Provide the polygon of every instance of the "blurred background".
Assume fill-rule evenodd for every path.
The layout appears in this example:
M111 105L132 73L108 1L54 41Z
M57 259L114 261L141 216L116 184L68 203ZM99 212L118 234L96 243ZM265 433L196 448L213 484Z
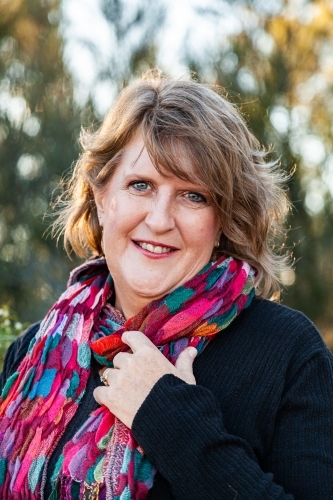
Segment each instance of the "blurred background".
M79 261L66 257L60 240L58 247L46 232L51 220L44 216L61 178L69 173L79 154L78 135L82 126L97 125L124 84L148 68L157 66L172 76L191 78L193 70L203 81L224 87L231 101L239 106L251 129L287 172L295 171L289 186L293 209L288 221L289 233L286 249L295 259L295 269L281 277L285 287L281 302L307 314L321 330L329 346L333 349L333 92L333 0L228 0L0 0L0 344L8 343L14 332L18 333L25 323L40 319L64 289L69 272Z

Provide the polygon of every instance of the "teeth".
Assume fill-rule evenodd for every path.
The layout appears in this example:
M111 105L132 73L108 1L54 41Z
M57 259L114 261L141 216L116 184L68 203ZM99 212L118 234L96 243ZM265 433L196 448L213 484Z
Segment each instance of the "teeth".
M157 246L153 246L152 244L143 242L138 242L138 245L142 248L150 252L158 254L170 252L171 250L171 249L167 247Z

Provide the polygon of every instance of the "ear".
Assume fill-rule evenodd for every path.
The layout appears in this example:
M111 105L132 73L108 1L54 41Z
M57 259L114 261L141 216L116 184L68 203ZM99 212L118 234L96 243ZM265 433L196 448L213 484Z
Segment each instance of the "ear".
M104 221L105 212L104 207L104 196L102 191L95 189L97 188L92 188L94 196L95 203L96 205L98 218L100 226L103 227Z
M219 246L220 240L222 233L223 232L221 227L220 227L216 235L215 242L215 243L219 242L217 243L219 244L215 244L216 249Z

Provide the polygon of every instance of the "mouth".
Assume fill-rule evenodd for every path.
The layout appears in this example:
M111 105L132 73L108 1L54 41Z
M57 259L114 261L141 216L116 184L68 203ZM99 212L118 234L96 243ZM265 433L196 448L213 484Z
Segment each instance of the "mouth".
M150 242L140 241L133 241L136 245L141 247L142 249L154 254L160 254L169 253L174 251L177 250L175 247L165 246L161 244L154 244Z

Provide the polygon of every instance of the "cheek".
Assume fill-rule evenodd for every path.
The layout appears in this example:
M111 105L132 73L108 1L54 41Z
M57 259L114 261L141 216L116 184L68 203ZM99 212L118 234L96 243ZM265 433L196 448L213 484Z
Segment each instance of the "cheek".
M197 258L200 259L200 262L205 261L205 263L209 261L213 252L216 239L219 232L219 225L215 217L208 216L204 217L201 217L193 224L186 226L187 242L187 248L191 247Z
M214 245L216 237L219 232L220 225L217 216L214 214L207 214L195 223L194 230L196 235L200 235L200 239L204 238L204 243L209 246L210 244Z
M116 200L109 204L106 213L106 218L104 228L104 232L108 234L104 235L113 238L116 234L118 235L125 234L128 230L135 222L135 217L136 211L132 210L131 212L129 209L128 204L125 203L121 204L116 202Z

